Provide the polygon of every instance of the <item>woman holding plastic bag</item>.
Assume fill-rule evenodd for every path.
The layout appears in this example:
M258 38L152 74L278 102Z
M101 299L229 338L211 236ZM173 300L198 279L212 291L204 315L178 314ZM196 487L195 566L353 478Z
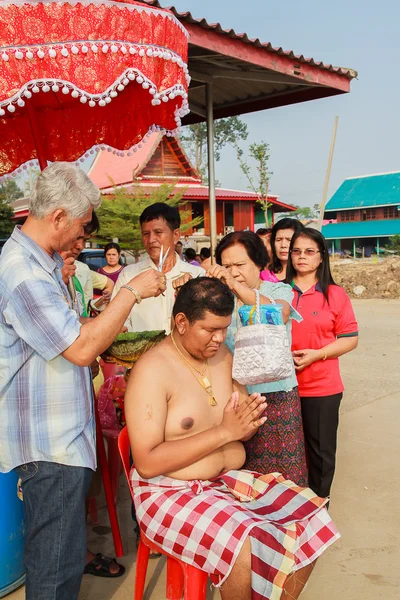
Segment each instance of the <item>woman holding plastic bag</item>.
M289 349L291 341L291 320L300 318L298 314L291 306L293 295L292 289L286 284L261 281L260 272L265 268L268 258L264 245L254 232L244 231L229 234L221 240L216 249L216 264L209 269L207 276L223 279L236 296L235 309L225 342L229 349L233 354L235 345L234 337L241 325L241 312L244 325L255 320L256 290L259 294L261 322L268 323L285 324ZM243 468L263 473L280 472L286 478L301 486L306 486L308 481L300 403L294 367L291 362L287 379L247 386L249 393L258 392L265 396L268 404L265 413L267 420L258 430L252 439L245 443L247 459Z

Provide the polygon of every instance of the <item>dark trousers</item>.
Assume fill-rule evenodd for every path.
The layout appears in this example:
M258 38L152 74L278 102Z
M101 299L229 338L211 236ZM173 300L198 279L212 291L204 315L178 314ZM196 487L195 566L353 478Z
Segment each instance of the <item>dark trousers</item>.
M31 462L15 469L22 482L26 528L25 562L26 572L26 600L77 600L86 561L86 538L85 499L93 472L89 468L67 466L48 462Z
M309 487L319 496L324 498L329 496L335 470L337 439L337 433L339 421L339 408L343 393L321 397L301 397L301 407L306 449L308 461Z

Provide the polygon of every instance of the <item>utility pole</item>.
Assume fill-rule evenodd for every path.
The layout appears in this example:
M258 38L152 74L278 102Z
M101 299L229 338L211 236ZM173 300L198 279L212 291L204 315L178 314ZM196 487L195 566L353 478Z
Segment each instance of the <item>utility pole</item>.
M317 228L320 232L322 229L322 225L325 209L326 204L332 165L335 146L337 130L339 118L337 115L335 118L329 156L328 163L323 191L322 200L320 207L320 212L317 225Z

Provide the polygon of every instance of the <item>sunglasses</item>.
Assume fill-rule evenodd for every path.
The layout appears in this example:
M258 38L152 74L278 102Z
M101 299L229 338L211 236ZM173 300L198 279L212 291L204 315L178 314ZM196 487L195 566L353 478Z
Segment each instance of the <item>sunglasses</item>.
M319 250L311 249L300 250L295 248L296 249L291 250L291 255L296 257L300 257L303 253L306 256L311 257L315 256L317 254L321 252Z

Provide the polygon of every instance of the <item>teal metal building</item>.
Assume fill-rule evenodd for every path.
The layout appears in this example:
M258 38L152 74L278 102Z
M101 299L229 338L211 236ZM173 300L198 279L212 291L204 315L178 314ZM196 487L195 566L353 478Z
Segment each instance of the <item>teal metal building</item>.
M375 252L379 254L392 236L400 234L400 172L371 175L346 179L328 202L325 209L324 219L333 221L323 226L322 232L332 249L349 251L356 256L356 252L368 255Z

